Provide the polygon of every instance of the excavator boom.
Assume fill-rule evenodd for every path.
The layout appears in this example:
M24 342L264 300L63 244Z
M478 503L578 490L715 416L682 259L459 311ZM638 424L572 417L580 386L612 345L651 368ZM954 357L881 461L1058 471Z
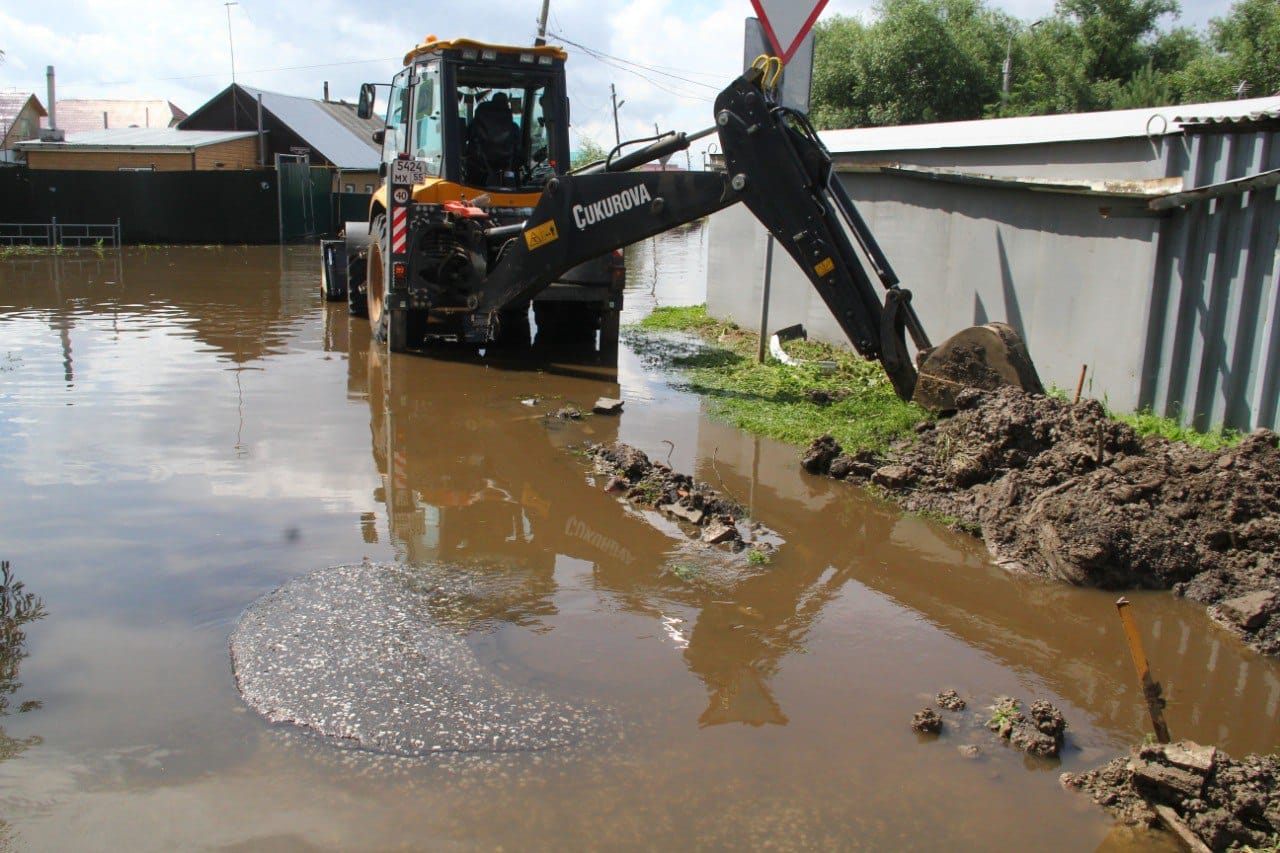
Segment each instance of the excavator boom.
M864 357L880 361L898 395L936 409L952 408L954 393L966 384L1014 384L1034 392L1042 391L1026 349L1012 329L999 324L965 331L957 345L940 347L957 366L931 357L934 348L898 279L834 171L831 158L804 114L777 105L761 85L762 72L755 68L723 90L715 101L716 127L727 168L725 173L646 172L628 171L643 163L686 147L701 134L667 136L637 152L549 180L537 207L522 225L490 228L485 234L501 257L479 288L467 335L478 342L491 338L501 310L528 300L574 265L737 203L744 203L799 265L856 349ZM918 384L918 372L907 345L909 334L928 381ZM868 269L879 279L881 289L874 287Z

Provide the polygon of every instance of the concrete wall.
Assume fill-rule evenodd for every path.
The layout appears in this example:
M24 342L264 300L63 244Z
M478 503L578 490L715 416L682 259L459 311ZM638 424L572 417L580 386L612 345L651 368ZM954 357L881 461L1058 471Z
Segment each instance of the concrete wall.
M1007 321L1025 337L1044 382L1074 390L1082 364L1089 364L1091 381L1086 392L1126 411L1140 406L1140 380L1159 219L1141 214L1137 204L1122 209L1105 198L944 183L882 175L845 175L845 184L907 290L912 290L915 308L934 343L967 326L994 320ZM766 234L745 207L739 205L713 216L710 225L707 296L709 313L758 330ZM769 330L800 322L813 337L847 345L842 332L791 258L775 246Z

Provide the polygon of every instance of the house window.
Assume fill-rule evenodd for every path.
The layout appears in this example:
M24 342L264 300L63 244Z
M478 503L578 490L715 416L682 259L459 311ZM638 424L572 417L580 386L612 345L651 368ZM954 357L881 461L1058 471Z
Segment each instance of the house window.
M351 183L345 183L344 186L344 192L349 193L355 193L355 185Z
M373 184L364 184L364 192L372 194L374 190Z

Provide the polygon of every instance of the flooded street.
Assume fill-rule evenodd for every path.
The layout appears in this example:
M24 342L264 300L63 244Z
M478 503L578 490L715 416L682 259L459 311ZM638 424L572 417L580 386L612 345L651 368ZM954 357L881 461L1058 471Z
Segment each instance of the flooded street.
M499 365L378 353L363 321L320 299L316 248L141 249L0 261L0 554L48 612L24 627L27 657L10 662L12 694L0 744L0 838L13 849L250 850L785 848L986 849L998 846L1075 850L1136 844L1085 798L1060 789L1058 774L1094 767L1143 737L1148 722L1114 605L1116 594L1056 586L996 569L980 542L799 469L797 449L741 433L705 417L700 399L672 387L624 345L616 368L587 364ZM228 638L246 608L275 588L322 568L365 561L450 564L477 578L455 633L488 679L566 706L608 709L607 734L564 749L467 756L464 760L406 760L335 747L265 720L243 704L229 665ZM1130 593L1157 679L1164 682L1170 731L1241 755L1280 744L1280 668L1209 624L1202 607L1161 593ZM785 540L769 564L704 578L681 571L688 546L668 522L633 510L605 492L574 447L621 439L734 497ZM631 249L625 323L660 305L699 303L706 227L692 227ZM999 694L1053 701L1069 721L1062 761L1031 759L1006 747L980 725ZM955 688L971 705L936 738L915 735L908 722L942 688ZM600 395L625 399L623 415L562 422L542 415L567 403L588 409Z

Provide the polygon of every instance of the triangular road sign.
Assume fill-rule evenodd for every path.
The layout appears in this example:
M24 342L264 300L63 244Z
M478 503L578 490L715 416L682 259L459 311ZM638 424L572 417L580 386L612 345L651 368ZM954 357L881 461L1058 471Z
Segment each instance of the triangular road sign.
M777 54L784 64L789 61L805 36L816 21L828 0L750 0Z

